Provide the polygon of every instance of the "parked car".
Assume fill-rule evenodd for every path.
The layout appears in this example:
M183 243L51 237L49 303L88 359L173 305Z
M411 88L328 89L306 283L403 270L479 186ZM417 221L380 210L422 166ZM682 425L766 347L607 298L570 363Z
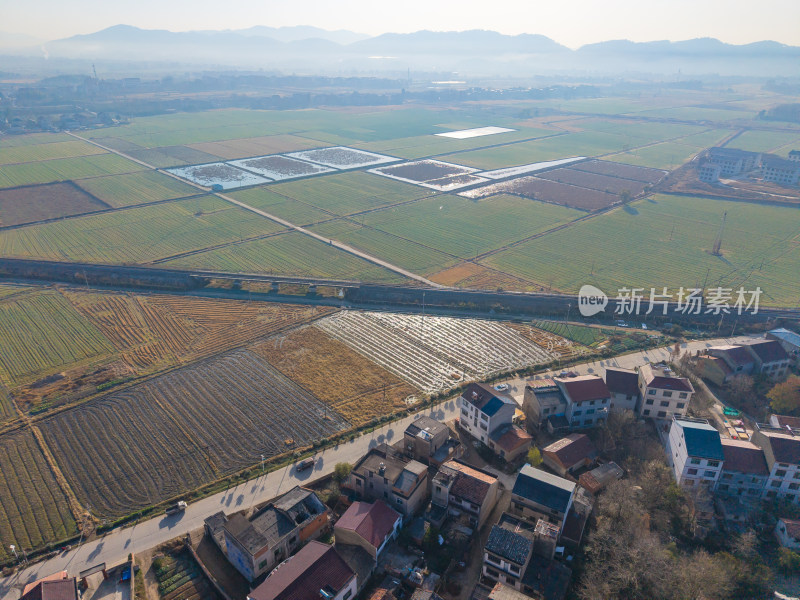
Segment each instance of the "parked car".
M186 510L188 504L184 501L179 501L174 504L168 507L165 512L167 516L180 513Z
M494 387L495 390L500 392L504 392L508 390L509 389L509 385L505 383L502 383L495 386Z
M301 472L314 467L315 460L313 457L309 457L297 463L296 468L296 472Z

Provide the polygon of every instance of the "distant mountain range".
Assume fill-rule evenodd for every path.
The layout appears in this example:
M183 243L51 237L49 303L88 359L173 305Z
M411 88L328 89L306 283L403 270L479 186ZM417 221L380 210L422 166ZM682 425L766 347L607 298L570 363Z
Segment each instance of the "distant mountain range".
M800 76L800 48L767 41L744 45L730 45L715 39L705 38L677 42L659 41L641 43L619 40L590 44L573 51L543 35L529 34L510 36L491 31L388 33L374 37L343 30L331 31L305 26L276 28L259 26L241 30L174 32L163 30L147 30L125 25L118 25L97 32L45 43L44 50L52 58L86 59L94 61L111 60L180 62L213 68L230 66L297 72L393 71L458 72L464 76L499 75L527 76L563 72L592 74L655 73L786 76ZM42 54L42 45L23 42L29 54Z

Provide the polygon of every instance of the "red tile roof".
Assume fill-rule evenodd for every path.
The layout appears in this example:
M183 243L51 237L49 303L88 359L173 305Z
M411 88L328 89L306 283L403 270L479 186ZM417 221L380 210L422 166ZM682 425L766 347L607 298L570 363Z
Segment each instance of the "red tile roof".
M610 398L609 390L604 380L597 376L583 376L569 379L559 379L561 385L568 395L572 402L578 403L586 401L598 400L606 398Z
M335 528L355 531L361 537L374 547L379 548L386 538L392 531L397 520L401 518L400 514L388 506L382 500L378 500L373 503L361 502L354 502L336 523Z
M745 366L754 362L754 359L747 349L741 346L731 346L723 349L723 351L734 366Z
M355 575L353 571L333 547L317 541L311 541L296 554L276 568L264 582L248 595L253 600L318 600L322 597L319 591L327 587L334 595L344 588Z
M774 340L765 340L748 344L749 348L758 356L762 363L768 363L789 360L789 355L778 341Z
M800 437L796 437L790 434L770 431L761 431L769 444L774 460L778 462L792 464L800 464Z
M481 505L484 501L492 484L497 478L491 478L463 465L459 465L459 471L450 489L450 493L457 497L462 498L474 504ZM447 466L453 466L454 463L447 463Z
M769 472L763 450L750 442L738 440L721 439L722 448L724 457L723 470L758 475L767 475Z
M532 442L532 436L515 425L510 425L495 430L490 436L493 442L500 448L506 452L513 452L523 446Z
M44 580L37 583L23 596L21 600L78 600L77 587L75 577L70 579L48 580Z
M597 449L586 434L574 433L551 444L543 449L543 453L550 454L554 456L564 467L568 469L586 459L595 457L597 454Z
M31 590L40 583L46 581L51 581L64 580L68 579L68 571L61 571L55 573L51 575L27 584L23 589L22 594L23 596Z

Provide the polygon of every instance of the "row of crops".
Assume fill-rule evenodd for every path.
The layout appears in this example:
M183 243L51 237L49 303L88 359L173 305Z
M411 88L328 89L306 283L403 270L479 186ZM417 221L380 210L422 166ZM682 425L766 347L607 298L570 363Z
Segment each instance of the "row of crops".
M317 322L317 326L337 339L423 391L431 393L451 388L462 379L482 379L503 371L549 362L555 358L555 354L536 345L505 325L490 321L433 316L342 311Z
M154 570L158 584L158 589L161 600L216 600L217 596L192 558L191 558L185 550L177 554L158 558L153 562Z

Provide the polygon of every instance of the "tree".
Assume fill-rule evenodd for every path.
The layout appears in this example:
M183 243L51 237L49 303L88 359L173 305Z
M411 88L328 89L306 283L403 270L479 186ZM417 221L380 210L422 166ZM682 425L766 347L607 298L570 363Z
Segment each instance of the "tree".
M351 464L344 462L340 462L335 465L334 469L333 478L336 482L340 484L344 482L347 478L351 472L353 467Z
M779 549L778 564L782 571L787 574L797 573L800 569L800 554L790 549L783 547Z
M527 457L527 461L531 466L536 467L540 466L543 461L540 450L534 446L528 451Z
M778 414L791 415L800 414L800 376L794 375L790 375L785 382L776 384L766 395L771 400L770 405L773 411Z
M729 397L733 402L740 405L750 399L754 391L754 381L752 377L746 374L737 374L728 382L727 386Z

